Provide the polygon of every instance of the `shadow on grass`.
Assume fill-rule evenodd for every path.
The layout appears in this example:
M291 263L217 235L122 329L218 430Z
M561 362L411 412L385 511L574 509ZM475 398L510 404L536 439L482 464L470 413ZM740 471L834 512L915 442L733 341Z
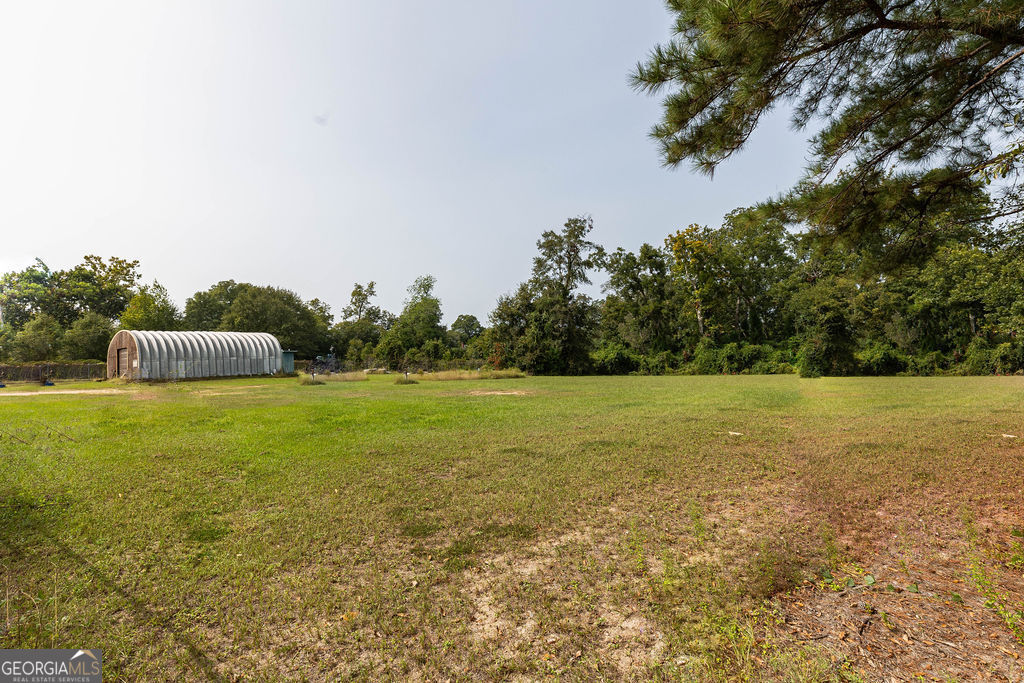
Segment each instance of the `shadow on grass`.
M164 616L154 611L146 601L136 596L70 546L53 535L48 527L53 522L45 512L46 508L56 505L37 502L16 495L9 497L0 517L0 542L15 559L25 557L28 544L18 543L19 540L36 539L40 542L49 544L72 563L85 571L108 592L120 596L127 604L133 620L141 626L154 626L168 634L186 650L190 658L205 680L222 681L227 680L216 671L214 661L191 639L173 625L173 616Z

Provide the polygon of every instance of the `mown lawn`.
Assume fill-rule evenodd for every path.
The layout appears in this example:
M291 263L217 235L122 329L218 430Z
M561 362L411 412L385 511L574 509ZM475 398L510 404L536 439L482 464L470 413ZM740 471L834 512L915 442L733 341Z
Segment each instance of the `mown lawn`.
M546 378L394 384L391 376L303 387L294 379L245 379L158 385L67 384L56 389L118 389L114 393L8 396L0 389L0 485L1 647L101 648L107 679L470 679L563 677L569 679L796 680L947 680L981 671L1010 680L1024 679L1024 596L1024 377L800 379L791 376Z

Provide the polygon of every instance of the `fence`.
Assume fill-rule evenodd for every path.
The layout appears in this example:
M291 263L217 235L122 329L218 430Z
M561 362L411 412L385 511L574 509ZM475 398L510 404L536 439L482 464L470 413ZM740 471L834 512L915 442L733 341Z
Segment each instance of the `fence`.
M447 360L437 359L422 359L417 361L411 361L403 364L394 370L414 372L418 371L431 372L457 370L476 370L482 367L490 367L485 359L451 359Z
M39 363L24 365L0 365L0 380L7 381L41 382L44 378L55 380L85 380L102 379L106 377L106 363Z
M455 370L476 370L485 366L490 367L485 359L452 359L446 360L438 359L434 360L426 359L414 362L402 363L388 369L398 372L404 371L415 372L423 371L428 372ZM347 361L341 361L337 367L338 371L345 372L360 371L366 369L366 363L355 363ZM311 364L311 360L295 360L295 372L308 373ZM382 362L373 365L374 368L386 367Z

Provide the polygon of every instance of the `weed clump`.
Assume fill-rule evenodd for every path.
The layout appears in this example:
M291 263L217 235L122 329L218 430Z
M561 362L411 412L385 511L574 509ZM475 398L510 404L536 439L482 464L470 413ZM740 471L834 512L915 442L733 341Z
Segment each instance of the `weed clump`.
M397 385L403 385L418 384L417 380L404 376L400 376L396 378L394 383Z
M304 373L299 375L298 380L300 385L305 386L309 386L324 385L325 381L317 377Z
M795 549L786 541L779 542L763 541L758 551L751 560L748 570L749 577L748 592L757 599L768 599L778 594L787 592L797 586L802 579L802 563Z

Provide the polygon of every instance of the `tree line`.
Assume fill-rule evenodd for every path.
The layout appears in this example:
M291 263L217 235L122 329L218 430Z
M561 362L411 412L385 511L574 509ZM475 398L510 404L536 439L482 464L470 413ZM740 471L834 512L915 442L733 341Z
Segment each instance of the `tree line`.
M890 240L859 240L855 246L825 238L814 230L793 231L784 206L777 202L734 211L716 228L693 224L668 236L662 244L612 251L592 241L593 220L586 216L570 218L561 229L545 231L538 241L531 277L498 299L486 325L467 313L445 327L433 275L420 276L409 286L403 308L395 314L375 305L376 283L355 284L337 320L323 300L306 301L287 289L225 280L192 295L180 311L159 283L142 284L137 261L89 256L71 270L51 271L42 261L0 277L0 361L105 359L107 344L116 329L268 331L303 359L332 354L347 368L429 369L451 363L519 368L538 374L780 373L797 371L806 376L868 374L1011 373L1024 371L1024 255L1020 231L979 220L953 229L936 224L931 242L902 243L907 233L893 226ZM988 196L978 188L959 200L961 209L984 214ZM583 289L600 277L602 297L590 297ZM931 217L937 223L955 220L944 210Z
M190 296L181 311L158 281L142 284L138 261L88 255L79 266L54 272L40 259L25 269L0 275L0 361L26 362L92 360L105 359L109 340L118 329L268 332L276 336L284 348L294 350L301 359L332 354L348 367L423 367L447 361L487 357L479 342L484 327L474 315L461 315L448 328L442 322L441 303L434 293L436 281L432 275L419 276L410 286L404 308L396 315L375 305L376 283L356 284L337 322L328 305L317 299L305 301L290 289L224 280Z

